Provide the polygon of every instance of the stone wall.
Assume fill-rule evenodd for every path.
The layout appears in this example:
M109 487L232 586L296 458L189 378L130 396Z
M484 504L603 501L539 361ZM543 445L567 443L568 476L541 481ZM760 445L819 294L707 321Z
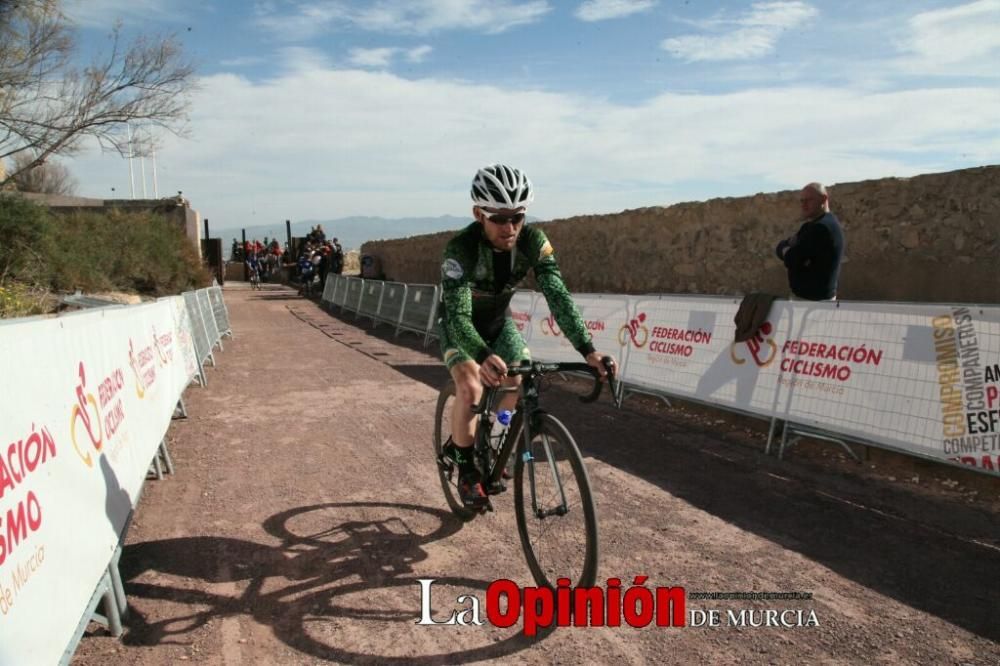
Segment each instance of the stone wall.
M575 292L740 294L756 290L787 294L786 270L773 253L775 244L798 229L798 190L780 192L623 211L617 214L584 216L538 223L553 242L568 287ZM857 300L1000 303L1000 165L944 173L839 184L829 188L831 207L844 226L847 247L839 291L840 299ZM378 255L387 278L412 283L438 283L441 252L452 232L364 244L361 253Z

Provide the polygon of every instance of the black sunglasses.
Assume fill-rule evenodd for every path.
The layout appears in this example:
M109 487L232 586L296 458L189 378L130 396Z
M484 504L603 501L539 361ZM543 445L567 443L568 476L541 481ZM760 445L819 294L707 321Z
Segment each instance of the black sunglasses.
M525 220L525 213L517 213L512 215L494 214L481 209L481 211L489 222L499 225L510 223L516 226L522 224Z

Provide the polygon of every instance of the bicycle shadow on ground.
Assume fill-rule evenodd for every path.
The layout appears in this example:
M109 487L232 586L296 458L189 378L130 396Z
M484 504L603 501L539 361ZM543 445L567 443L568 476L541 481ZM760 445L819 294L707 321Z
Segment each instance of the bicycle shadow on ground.
M464 524L447 511L415 505L374 502L350 502L298 507L267 518L262 527L279 545L271 545L218 536L176 538L130 544L124 548L120 568L130 606L123 643L131 645L189 644L191 634L214 619L244 615L270 628L283 643L313 657L347 663L408 664L425 665L459 663L510 656L539 642L550 632L526 639L515 626L504 631L487 626L478 628L481 646L458 650L440 650L438 644L463 634L415 624L421 615L420 577L414 567L428 558L425 546L455 534ZM435 577L431 617L439 622L468 606L456 603L457 594L472 594L484 601L488 581L462 577ZM135 599L166 600L169 616L152 619Z
M947 499L921 496L892 485L836 471L799 459L781 461L729 440L719 431L671 421L669 416L646 413L626 407L619 411L603 401L593 406L580 405L574 392L560 387L545 393L542 403L556 415L572 416L572 431L583 453L642 479L723 520L805 556L858 583L912 607L934 615L992 641L1000 641L1000 604L996 604L995 586L983 572L1000 571L1000 550L993 546L1000 531L996 518L984 510Z

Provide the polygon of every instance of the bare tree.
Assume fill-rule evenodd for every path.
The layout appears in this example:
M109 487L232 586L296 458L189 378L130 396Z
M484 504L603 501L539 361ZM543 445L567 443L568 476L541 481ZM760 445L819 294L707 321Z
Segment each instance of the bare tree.
M110 34L110 52L99 56L91 65L80 70L69 63L76 49L67 19L59 8L59 0L0 0L0 159L22 154L32 155L30 160L19 159L0 185L17 178L20 172L42 165L52 154L71 154L82 137L95 137L102 147L130 154L125 123L136 122L181 134L186 121L189 97L194 85L194 67L184 59L179 43L172 37L139 37L126 47L121 44L119 25Z
M20 152L13 158L14 164L13 169L16 175L12 178L17 191L26 192L65 195L75 194L76 182L66 166L50 159L32 168L28 168L24 165L35 163L36 159L33 154L26 152Z

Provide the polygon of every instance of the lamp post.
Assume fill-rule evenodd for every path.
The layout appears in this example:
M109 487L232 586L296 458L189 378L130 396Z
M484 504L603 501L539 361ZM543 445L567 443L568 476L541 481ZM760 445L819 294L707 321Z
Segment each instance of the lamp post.
M134 170L133 172L133 158L132 137L130 123L126 122L128 142L129 152L128 162L129 166L130 186L131 198L135 200Z

